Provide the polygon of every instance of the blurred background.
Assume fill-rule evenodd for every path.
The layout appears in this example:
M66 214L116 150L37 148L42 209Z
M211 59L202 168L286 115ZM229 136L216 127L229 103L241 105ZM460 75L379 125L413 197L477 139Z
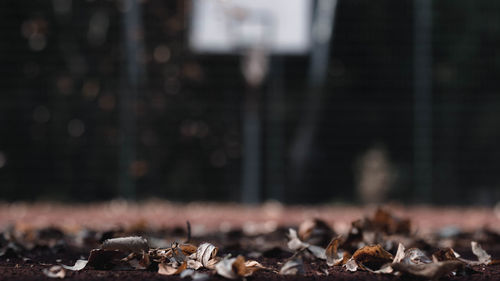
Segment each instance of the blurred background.
M70 0L1 0L0 10L0 200L44 200L89 201L117 198L142 199L156 197L179 201L203 200L254 203L273 200L289 203L376 203L393 200L411 203L494 205L500 198L500 54L500 1L444 0L440 1L298 0L269 2L253 1Z

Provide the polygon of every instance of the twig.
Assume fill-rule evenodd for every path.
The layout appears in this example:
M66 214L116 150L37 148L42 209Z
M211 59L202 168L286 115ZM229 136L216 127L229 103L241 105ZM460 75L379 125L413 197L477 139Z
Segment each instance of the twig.
M185 243L189 243L191 239L191 226L189 221L186 221L187 229L187 241L186 239Z

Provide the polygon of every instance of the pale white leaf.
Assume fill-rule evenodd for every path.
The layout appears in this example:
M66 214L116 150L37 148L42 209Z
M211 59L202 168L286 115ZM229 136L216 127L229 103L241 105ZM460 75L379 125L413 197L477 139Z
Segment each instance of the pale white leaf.
M356 261L352 258L348 260L344 266L345 266L347 270L353 272L357 271L358 267L358 265Z
M291 275L304 274L304 265L302 259L298 258L296 259L290 260L284 264L279 273L279 274L284 275Z
M187 260L187 268L195 270L199 270L198 269L203 267L203 264L200 262L196 260Z
M289 233L288 235L290 240L289 241L287 245L290 250L295 251L302 250L310 246L308 245L310 244L302 242L298 237L296 230L295 230L291 228L289 229Z
M479 264L483 264L485 265L490 263L491 261L491 255L490 255L482 248L480 244L479 245L476 241L472 241L471 244L471 246L473 254L477 256Z
M68 270L75 271L79 271L86 267L88 260L77 260L73 266L63 265L61 266L64 268Z
M319 246L313 245L309 245L307 248L315 257L319 259L326 260L327 258L325 252L325 248L323 248Z
M55 265L57 266L53 266L47 269L43 269L43 274L50 278L58 278L62 279L65 278L66 274L66 273L65 269L61 266Z
M401 263L410 264L423 264L432 263L432 260L423 253L420 249L414 248L406 250L404 258L401 261Z
M193 281L202 281L207 280L209 279L209 275L205 273L196 272L195 270L191 269L186 269L188 270L184 270L180 275L181 278L191 277Z
M149 249L148 243L146 239L142 237L138 236L132 236L128 237L124 237L108 239L103 242L101 249L110 250L119 250L125 252L131 252L136 253L147 252Z
M216 273L226 278L231 279L237 279L238 275L234 272L232 266L236 259L237 258L225 258L218 262L215 266Z
M218 248L213 245L209 243L202 243L198 248L196 252L196 260L198 261L205 267L213 266L214 262L210 262L216 255L218 251Z
M399 243L397 252L396 253L393 260L393 263L396 263L401 262L405 255L405 248L403 244L401 243Z

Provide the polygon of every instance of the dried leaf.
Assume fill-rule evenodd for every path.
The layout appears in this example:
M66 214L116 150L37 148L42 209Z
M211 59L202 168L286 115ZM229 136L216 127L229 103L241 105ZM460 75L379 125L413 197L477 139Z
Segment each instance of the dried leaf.
M378 208L374 216L371 221L372 226L377 230L382 231L386 233L391 234L397 233L406 234L410 233L411 227L411 223L409 219L402 219L392 215L387 211L381 208Z
M189 259L188 261L187 259L187 268L191 269L196 270L203 267L203 264L200 262L196 260Z
M132 252L136 253L147 252L149 248L147 241L145 238L137 236L131 236L129 237L125 237L108 239L103 242L101 249L108 250L119 250L125 252Z
M433 280L437 280L441 277L463 268L464 264L459 261L442 261L444 262L439 262L419 264L412 264L396 263L390 266L395 270L400 272L418 277L426 278Z
M310 244L302 242L297 235L297 232L293 229L291 228L290 227L288 236L290 240L289 241L287 244L288 248L293 251L303 250L304 249L310 246L308 245Z
M178 267L172 266L174 265L166 264L162 263L158 264L158 273L162 275L175 275L179 274L185 270L186 270L187 266L187 263L185 262Z
M394 272L394 271L391 265L395 263L398 263L402 261L405 257L405 248L403 244L399 242L398 249L391 264L387 264L383 266L379 269L374 271L370 269L365 267L364 269L377 274L390 274Z
M213 258L215 258L218 251L218 248L213 245L209 243L202 243L197 249L196 253L196 257L195 259L201 263L204 267L212 269L217 261Z
M298 237L302 240L307 240L311 235L315 226L316 225L315 220L306 220L299 225L298 232Z
M245 261L244 257L241 255L235 258L225 258L215 265L215 268L218 274L227 278L232 279L236 279L242 277L247 277L252 275L255 271L265 268L261 264L256 261Z
M394 263L399 263L404 258L405 254L405 248L403 244L401 243L398 244L398 249L394 257L393 262Z
M180 275L181 278L191 277L193 281L202 281L207 280L209 279L209 275L205 273L203 273L197 272L191 269L187 269L183 271L182 272Z
M317 219L311 219L307 220L300 224L298 231L298 236L301 241L305 241L311 244L319 245L323 246L326 245L331 237L335 235L331 227L324 221L316 218Z
M251 260L247 261L245 261L244 257L240 255L240 256L237 257L232 266L234 271L236 272L238 276L242 277L246 277L251 276L254 272L263 268L264 268L261 264L256 261Z
M421 250L416 248L406 250L404 258L401 261L401 263L410 264L423 264L432 263L432 260L425 255Z
M217 273L218 274L229 279L237 279L238 277L237 273L233 271L233 267L232 266L236 259L237 258L224 258L214 266Z
M86 267L88 260L77 260L73 266L63 265L61 266L64 268L68 270L75 271L79 271Z
M186 260L186 256L183 251L179 248L177 244L174 244L171 249L170 253L172 258L173 259L177 262L180 263L184 262Z
M352 258L351 258L344 264L344 268L345 266L347 270L353 272L357 271L358 267L358 265L356 261Z
M304 269L304 265L302 260L301 258L297 258L288 261L284 264L279 273L279 274L284 275L292 275L303 274L305 273Z
M66 274L66 273L65 269L61 266L55 265L57 266L53 266L48 269L43 269L43 272L47 277L52 278L58 278L62 279L65 278Z
M198 247L195 246L190 244L182 244L178 246L185 255L190 255L196 252L198 248Z
M330 266L339 265L343 260L343 255L338 254L338 248L341 241L341 240L342 239L339 237L332 239L330 243L328 245L325 251L326 261L327 259L327 265Z
M366 246L358 250L353 254L352 258L357 262L358 266L361 265L365 266L373 270L380 269L382 265L392 262L393 256L379 245L375 245L373 246Z
M432 254L433 261L434 259L437 261L456 260L461 256L457 253L451 248L447 248L445 249L441 249Z
M473 254L477 256L479 264L483 264L486 265L490 263L491 263L491 255L488 254L481 246L481 245L474 241L472 241L471 244L471 246Z
M149 255L148 253L143 252L140 259L136 259L137 255L138 254L132 253L133 257L130 259L128 259L126 260L132 268L141 270L146 269L148 268L150 264L150 260Z
M308 245L310 246L306 249L310 252L317 258L319 259L326 260L327 258L325 253L325 249L319 246L313 245Z

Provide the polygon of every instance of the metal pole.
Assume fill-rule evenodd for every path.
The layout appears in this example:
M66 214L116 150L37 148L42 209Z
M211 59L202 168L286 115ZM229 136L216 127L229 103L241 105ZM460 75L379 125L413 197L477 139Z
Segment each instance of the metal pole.
M125 61L126 63L125 72L122 79L122 87L120 99L120 115L119 113L120 138L121 142L119 160L119 173L118 188L120 196L129 199L134 199L136 195L135 184L129 172L130 167L136 156L135 143L136 129L136 116L134 107L136 103L140 78L143 73L142 65L138 61L138 56L141 52L143 47L140 33L142 32L141 9L140 4L134 0L128 0L125 5L123 30L124 34L126 55Z
M268 63L268 54L266 50L255 48L248 51L244 58L242 66L242 71L247 83L248 90L244 101L243 110L243 162L242 195L242 202L248 204L255 204L260 202L261 198L261 155L262 151L261 146L261 125L260 102L260 96L261 86L267 75Z
M242 198L242 202L248 204L255 204L260 202L260 193L261 175L260 171L261 163L261 129L260 110L258 98L258 90L254 88L249 88L245 97L243 115L243 138L244 142L243 147L243 175Z
M422 202L428 202L432 199L431 194L433 178L432 171L432 162L433 158L432 153L432 62L432 0L414 0L414 9L415 13L414 24L415 28L414 47L414 119L414 176L416 200Z
M285 173L284 152L285 142L284 138L285 134L283 118L285 109L284 103L285 99L283 88L283 58L274 56L271 60L271 65L270 86L266 98L266 137L266 156L266 170L265 177L266 197L274 200L285 201Z
M313 44L309 69L309 91L306 103L304 115L298 126L297 132L292 144L291 149L292 175L294 183L300 185L301 183L314 138L323 100L323 93L321 89L325 81L328 67L330 43L334 28L335 16L337 0L318 0L312 28L312 40Z

